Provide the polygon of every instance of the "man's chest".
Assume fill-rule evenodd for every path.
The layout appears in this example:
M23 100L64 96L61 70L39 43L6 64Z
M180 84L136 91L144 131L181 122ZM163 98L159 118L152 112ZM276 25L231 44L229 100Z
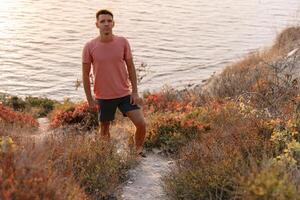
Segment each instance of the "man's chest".
M121 47L123 46L117 45L106 45L108 46L102 45L104 46L99 46L94 48L92 52L93 61L96 62L105 62L116 61L120 61L124 60L124 48Z

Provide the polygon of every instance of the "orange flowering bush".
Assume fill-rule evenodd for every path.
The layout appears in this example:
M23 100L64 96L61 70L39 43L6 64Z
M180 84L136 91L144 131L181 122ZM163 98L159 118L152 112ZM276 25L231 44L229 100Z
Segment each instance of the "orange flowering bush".
M7 107L5 107L1 102L0 104L0 122L4 122L6 124L11 124L18 125L22 127L38 127L38 122L30 115L25 113L13 111L13 110Z
M157 112L162 112L166 111L171 112L187 112L191 110L193 106L191 101L188 100L187 97L182 97L180 98L175 95L170 96L162 92L161 93L157 93L145 95L144 99L144 103L146 107L147 111L152 112L150 113Z
M54 110L51 116L51 120L50 125L51 128L57 128L62 126L71 125L72 125L81 130L90 130L96 128L98 125L98 115L97 110L95 107L94 109L90 108L87 102L76 104L66 107L68 108L63 108Z

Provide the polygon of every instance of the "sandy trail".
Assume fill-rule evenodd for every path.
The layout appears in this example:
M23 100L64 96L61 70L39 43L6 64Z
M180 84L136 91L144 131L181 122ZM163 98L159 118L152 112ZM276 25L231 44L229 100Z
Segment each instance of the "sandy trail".
M36 134L29 136L32 137L36 141L40 141L40 142L44 140L46 136L52 135L53 131L48 130L49 124L49 119L45 117L43 118L38 118L37 120L39 124L39 126L38 130Z
M139 161L137 166L129 171L129 180L124 184L118 197L122 200L167 200L167 197L163 190L161 178L169 169L173 165L173 161L161 155L159 150L154 150L154 152L146 152L146 158L141 158ZM133 125L123 120L112 127L112 137L116 142L116 146L119 152L124 152L128 151L128 145L130 141L129 137L134 133L135 129Z
M146 158L142 158L140 162L135 169L129 170L129 179L125 185L121 197L124 200L166 200L167 198L166 194L164 193L162 185L161 180L162 175L165 174L173 163L172 161L169 161L165 158L159 155L152 153L148 153Z

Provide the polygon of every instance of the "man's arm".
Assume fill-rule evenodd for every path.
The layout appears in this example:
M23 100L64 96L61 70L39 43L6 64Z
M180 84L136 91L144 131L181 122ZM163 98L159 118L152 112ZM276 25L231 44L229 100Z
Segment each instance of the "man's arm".
M133 104L137 104L139 101L140 100L138 94L137 83L137 79L135 67L133 61L133 59L131 58L129 59L125 59L126 64L129 76L129 78L131 82L132 88L131 103Z
M137 79L135 67L133 61L133 59L131 58L129 59L124 60L126 61L126 63L128 72L130 81L131 81L132 89L132 93L138 93L137 88Z
M90 80L89 76L91 68L91 63L82 63L82 77L84 89L86 96L88 102L90 107L95 107L96 105L96 104L92 96L91 91Z

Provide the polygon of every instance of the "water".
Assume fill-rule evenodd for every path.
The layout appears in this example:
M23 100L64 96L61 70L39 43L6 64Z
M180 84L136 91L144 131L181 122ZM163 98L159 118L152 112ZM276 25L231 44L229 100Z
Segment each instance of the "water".
M186 1L178 0L146 0L142 1L134 0L102 0L63 0L0 0L0 91L21 95L45 96L60 100L64 97L71 97L75 99L84 99L84 93L82 87L76 90L75 85L76 80L81 78L81 51L85 42L98 35L98 31L95 27L95 12L101 8L109 8L115 15L116 26L114 30L115 34L126 36L131 44L137 68L142 63L146 63L149 69L147 75L141 82L139 87L140 91L147 89L157 90L166 84L178 88L201 83L213 73L222 70L226 64L238 59L249 52L272 44L277 34L283 29L291 25L299 25L300 19L300 0L252 0L248 1L232 0L190 0Z

